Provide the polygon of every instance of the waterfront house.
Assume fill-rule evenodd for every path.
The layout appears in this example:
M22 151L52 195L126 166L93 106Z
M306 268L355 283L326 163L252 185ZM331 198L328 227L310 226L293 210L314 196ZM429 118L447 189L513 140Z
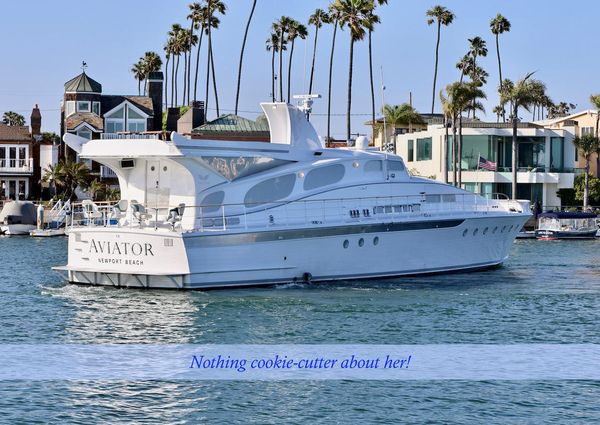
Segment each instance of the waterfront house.
M44 139L41 130L41 114L37 104L32 111L30 119L31 129L26 126L10 126L0 123L0 199L20 199L37 198L41 195L42 189L40 183L43 169L49 165L56 164L57 160L58 149L53 140Z
M578 164L575 158L575 149L572 141L576 134L573 123L565 122L563 126L545 126L535 123L519 122L518 127L518 147L517 198L540 202L546 206L561 206L560 198L556 195L558 190L564 188L572 188ZM491 123L472 121L463 123L463 151L461 163L462 175L462 187L467 190L492 196L499 193L511 197L512 167L512 123ZM396 150L405 160L407 168L416 174L432 178L443 181L442 167L444 156L442 148L446 130L443 124L429 124L425 130L396 136ZM497 171L482 170L478 165L480 156L497 164ZM448 181L452 182L451 155L451 146L452 132L450 130L449 143Z
M444 122L444 118L443 114L436 114L422 113L421 116L425 124L415 123L411 125L405 124L394 125L388 122L384 123L383 117L377 118L373 126L373 121L369 120L363 124L373 128L373 137L369 144L381 150L385 150L384 142L385 140L389 141L394 139L392 138L397 135L406 134L426 130L428 125L433 124L441 124ZM385 130L385 138L384 135L384 128Z

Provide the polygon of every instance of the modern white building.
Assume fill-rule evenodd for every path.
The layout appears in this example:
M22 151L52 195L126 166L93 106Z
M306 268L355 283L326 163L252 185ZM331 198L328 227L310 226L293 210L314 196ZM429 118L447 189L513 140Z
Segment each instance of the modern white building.
M534 202L539 201L545 206L561 206L561 199L556 195L559 189L573 188L574 178L577 172L576 152L572 142L575 135L575 126L547 127L534 123L520 122L518 126L518 156L517 195L518 199L528 199ZM512 123L491 123L474 121L463 123L463 144L461 165L462 171L462 187L467 190L489 195L499 193L512 196ZM444 158L443 142L447 132L443 124L428 125L426 130L396 136L396 152L404 158L408 169L415 174L443 181L442 166ZM478 169L479 155L497 164L497 172ZM451 150L452 132L449 128L448 147L448 181L452 183Z

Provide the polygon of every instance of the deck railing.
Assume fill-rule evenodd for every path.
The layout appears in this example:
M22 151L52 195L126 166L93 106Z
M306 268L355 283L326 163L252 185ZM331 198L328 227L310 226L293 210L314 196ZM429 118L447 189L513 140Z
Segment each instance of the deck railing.
M473 194L424 194L401 196L307 200L250 204L227 204L194 206L154 207L131 204L124 209L123 205L118 206L112 203L92 203L74 204L70 227L91 226L164 229L178 231L219 232L234 230L318 226L326 226L382 222L387 223L436 217L445 217L462 216L466 213L477 215L483 215L493 212L505 211L522 212L529 208L517 201L482 198Z

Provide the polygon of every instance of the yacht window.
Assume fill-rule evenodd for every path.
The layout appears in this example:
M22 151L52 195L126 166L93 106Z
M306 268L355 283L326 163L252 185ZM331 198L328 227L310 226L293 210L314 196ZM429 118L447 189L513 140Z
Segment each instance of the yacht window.
M241 178L293 162L294 161L281 160L268 157L235 157L213 156L203 156L202 159L206 164L230 181Z
M205 213L209 213L213 212L220 211L225 195L224 191L218 191L207 195L201 202L202 212Z
M442 196L441 194L442 200L445 203L449 203L456 202L456 195L454 194L443 194Z
M253 186L246 194L244 201L246 207L252 207L263 204L280 200L290 195L293 191L296 179L296 174L288 174L286 175L280 176L263 181Z
M426 195L426 202L431 203L440 203L441 201L441 195Z
M382 161L380 160L371 160L367 161L364 168L366 172L377 171L382 171Z
M393 171L404 171L405 169L405 167L402 161L388 161L388 170Z
M341 164L335 164L333 165L327 166L314 169L308 172L304 181L304 190L310 190L333 184L339 182L344 177L345 171L345 167Z

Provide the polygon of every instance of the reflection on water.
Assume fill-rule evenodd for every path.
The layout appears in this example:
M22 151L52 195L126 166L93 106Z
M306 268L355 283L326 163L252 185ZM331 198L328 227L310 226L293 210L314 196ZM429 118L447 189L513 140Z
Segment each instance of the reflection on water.
M53 343L363 343L398 344L453 343L600 343L600 241L515 242L506 266L483 272L320 284L289 284L275 287L194 292L134 290L67 285L49 267L66 262L66 239L1 238L0 343L48 342ZM0 384L0 414L8 424L23 418L24 411L31 422L152 422L165 423L240 422L247 423L302 422L447 422L454 420L459 423L565 422L567 418L589 423L599 421L600 386L593 382L444 382L432 384L428 382L178 382L4 382Z

